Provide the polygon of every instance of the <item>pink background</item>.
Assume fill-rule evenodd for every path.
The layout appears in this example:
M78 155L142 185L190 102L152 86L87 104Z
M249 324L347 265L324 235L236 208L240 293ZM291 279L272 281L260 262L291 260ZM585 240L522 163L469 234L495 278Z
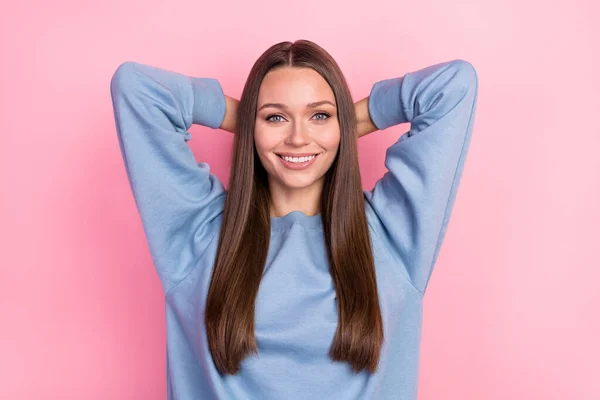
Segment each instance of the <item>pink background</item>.
M259 55L275 42L305 38L318 42L336 58L349 81L355 101L367 95L373 82L458 57L470 61L477 69L481 88L473 138L454 212L425 300L419 399L599 399L600 315L598 243L600 219L600 149L599 8L594 1L371 1L352 4L347 1L256 2L146 1L20 1L4 6L0 37L2 55L0 105L2 143L0 150L2 245L0 268L0 399L165 399L165 326L163 297L120 157L110 100L109 81L120 62L134 60L192 75L218 77L228 95L238 98L250 68ZM226 184L232 138L228 132L193 126L191 146L199 161L208 161ZM384 150L409 128L406 124L359 139L364 188L371 188L384 171Z

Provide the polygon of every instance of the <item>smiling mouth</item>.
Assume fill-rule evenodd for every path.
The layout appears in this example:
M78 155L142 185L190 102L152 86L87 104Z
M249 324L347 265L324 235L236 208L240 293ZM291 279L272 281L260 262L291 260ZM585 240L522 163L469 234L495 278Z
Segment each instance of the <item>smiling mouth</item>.
M288 162L301 164L304 163L308 162L312 160L318 156L318 153L312 155L299 157L286 156L279 154L277 154L277 156Z

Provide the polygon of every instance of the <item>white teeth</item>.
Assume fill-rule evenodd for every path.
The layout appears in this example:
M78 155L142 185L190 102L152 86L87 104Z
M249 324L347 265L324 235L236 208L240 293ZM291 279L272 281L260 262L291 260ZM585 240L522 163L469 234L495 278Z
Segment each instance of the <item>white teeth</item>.
M311 155L313 156L299 157L294 157L282 156L283 159L289 162L297 163L301 163L309 161L313 159L316 155Z

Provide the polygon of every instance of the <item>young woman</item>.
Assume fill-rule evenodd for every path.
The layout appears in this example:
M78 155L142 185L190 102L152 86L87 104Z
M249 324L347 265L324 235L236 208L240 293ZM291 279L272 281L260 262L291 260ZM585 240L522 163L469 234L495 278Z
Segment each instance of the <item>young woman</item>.
M120 64L110 83L120 149L154 262L165 292L167 327L167 385L168 399L416 399L423 297L449 221L470 140L477 95L477 75L471 63L455 59L373 84L369 97L354 103L343 75L332 56L313 42L303 40L275 44L260 56L250 72L239 102L224 94L217 79L193 77L134 62ZM192 138L188 130L193 123L234 133L231 179L227 192L205 163L198 163L186 142ZM410 130L386 151L386 172L371 191L362 191L356 141L365 134L410 121Z

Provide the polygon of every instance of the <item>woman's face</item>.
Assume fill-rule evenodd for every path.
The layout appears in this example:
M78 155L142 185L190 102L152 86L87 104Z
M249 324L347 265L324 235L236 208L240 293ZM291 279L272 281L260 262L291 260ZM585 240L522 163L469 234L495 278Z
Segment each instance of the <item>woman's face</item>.
M331 88L322 76L312 68L282 67L270 71L264 78L259 91L254 139L260 160L269 175L270 184L285 189L298 189L323 184L325 174L333 163L339 147L340 139L340 131L335 97Z

